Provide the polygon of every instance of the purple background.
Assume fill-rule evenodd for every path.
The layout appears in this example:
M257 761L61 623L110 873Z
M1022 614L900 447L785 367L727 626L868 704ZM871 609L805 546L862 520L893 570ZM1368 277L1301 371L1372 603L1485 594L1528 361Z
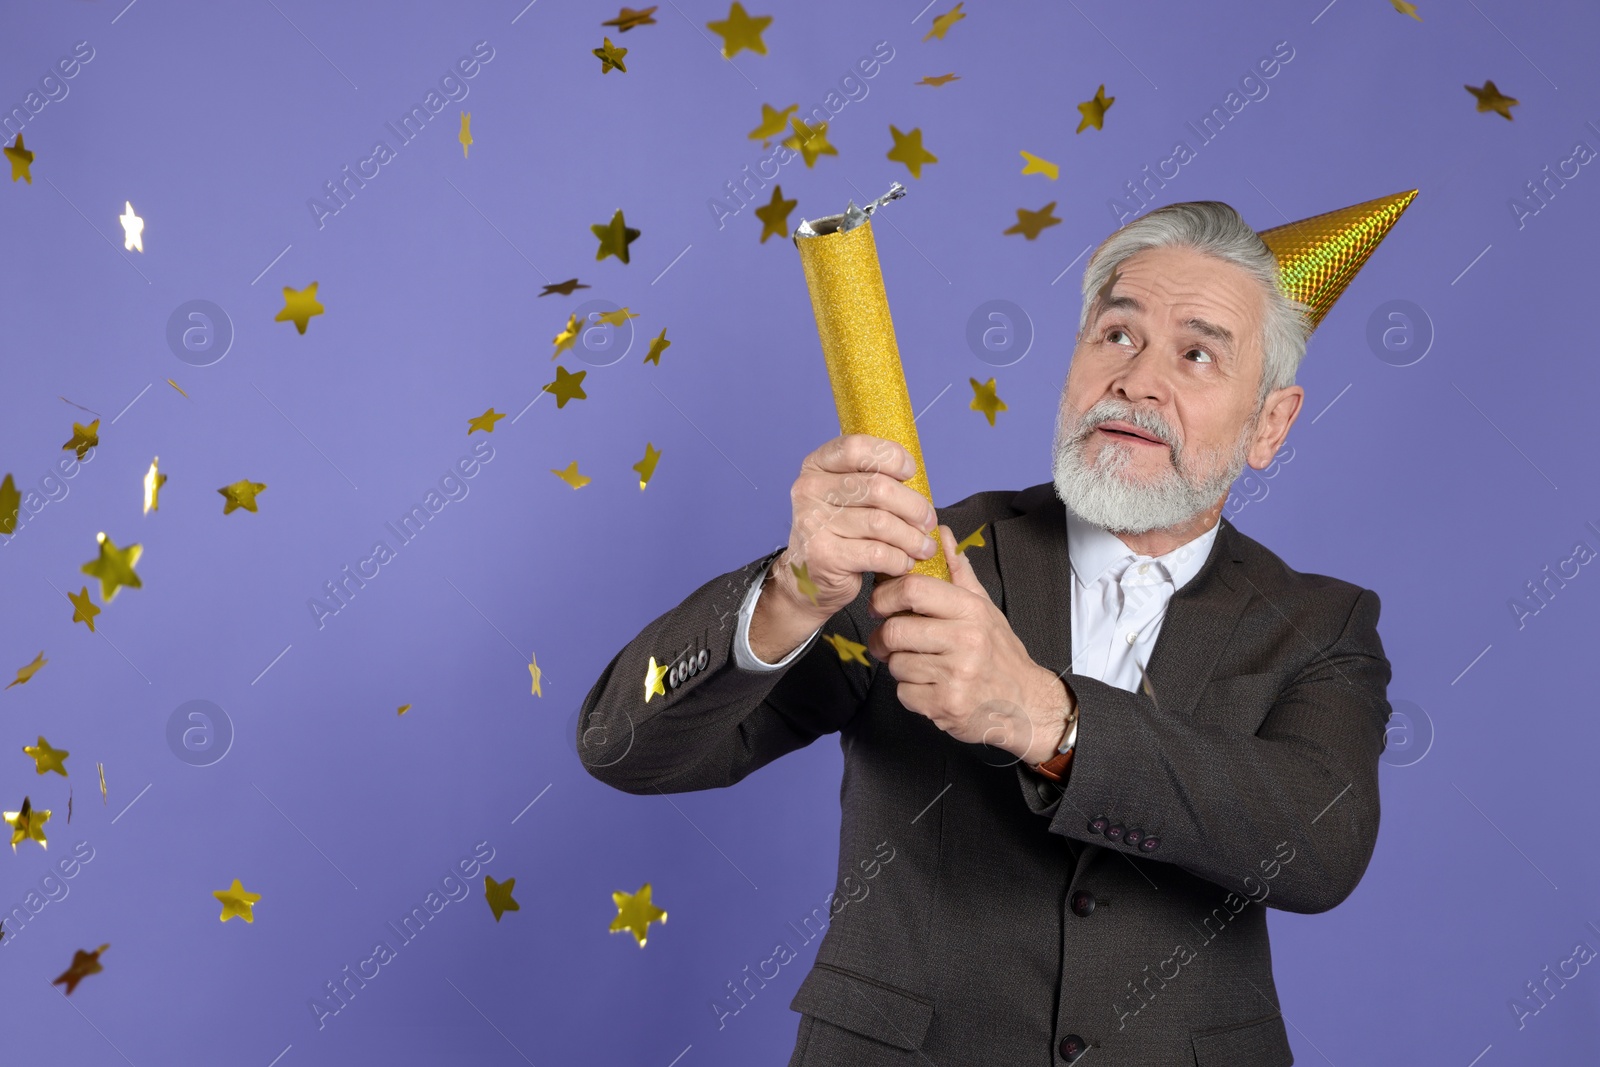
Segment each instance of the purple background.
M1422 4L1420 24L1381 2L974 5L943 41L920 39L942 5L755 2L770 53L723 60L703 29L727 4L687 0L627 35L600 29L617 7L598 4L75 3L8 5L0 20L0 106L10 109L81 39L95 55L24 128L35 180L1 187L0 469L36 490L86 406L102 414L101 448L0 551L0 674L47 655L31 682L0 692L0 804L51 807L50 846L0 856L0 904L10 910L78 840L95 853L55 900L0 944L7 1063L520 1063L737 1064L785 1062L799 1021L786 1005L815 955L815 941L719 1032L710 1003L834 888L840 753L830 737L721 792L634 798L589 779L572 750L575 709L617 648L697 586L783 542L799 459L838 430L805 286L788 241L767 241L748 207L719 229L706 201L767 153L747 137L765 103L812 107L880 40L895 53L828 132L840 155L781 169L794 225L905 181L911 193L883 214L878 243L931 483L938 501L1048 480L1050 431L1078 313L1082 254L1119 224L1109 201L1182 137L1197 154L1155 200L1225 199L1259 229L1412 187L1421 194L1316 334L1299 379L1309 394L1288 460L1229 504L1237 524L1295 566L1377 589L1396 702L1377 853L1357 893L1331 914L1270 914L1279 990L1298 1064L1591 1063L1600 1040L1600 975L1589 965L1520 1030L1507 1002L1584 941L1600 949L1593 788L1600 579L1588 565L1520 628L1507 602L1582 542L1599 550L1592 314L1597 167L1588 163L1520 226L1509 201L1583 142L1600 149L1597 17L1494 1ZM482 840L522 906L494 923L478 878L320 1030L308 1004ZM488 439L495 458L320 631L307 605L475 444ZM527 407L554 373L549 338L590 297L640 313L627 357L588 353L587 400ZM144 546L141 589L120 592L90 635L64 601L101 532ZM197 369L167 347L167 318L191 298L220 304L237 334L225 359ZM192 698L217 702L237 733L223 761L193 768L168 749L167 719ZM404 147L385 129L480 40L495 50L469 90ZM1025 359L994 368L966 344L968 316L991 298L1022 307L1035 335ZM1209 145L1188 129L1282 40L1295 54ZM320 230L305 203L382 136L397 156ZM612 895L649 881L670 917L644 948L608 928ZM1389 300L1413 301L1420 363L1368 343L1369 322ZM590 227L620 207L641 232L630 264L596 260ZM919 128L938 161L917 181L885 158L891 125ZM325 310L303 335L274 319L283 289L318 281ZM220 922L212 893L238 878L262 896L253 925ZM70 752L71 779L39 778L19 749L40 734ZM1490 78L1520 102L1513 122L1478 112L1464 86ZM66 1001L49 980L102 941L104 967ZM222 514L216 488L243 478L266 483L258 513ZM1063 221L1031 242L1001 230L1051 199ZM169 476L159 513L140 514L141 477L154 455ZM993 428L966 402L991 374L1008 406ZM1072 131L1099 83L1116 99L1103 130ZM122 251L123 201L146 220L144 254ZM601 33L629 48L627 74L598 72ZM1019 174L1022 148L1061 164L1060 181ZM663 455L645 492L630 469L650 441ZM490 405L515 417L467 439L465 421ZM593 482L577 493L548 472L576 459ZM539 286L576 275L594 288L538 299ZM657 367L640 358L663 325L673 343ZM460 107L473 112L470 160L456 141ZM529 694L529 652L544 670L542 699ZM94 762L105 762L110 803L97 804ZM936 89L912 82L953 70L962 79Z

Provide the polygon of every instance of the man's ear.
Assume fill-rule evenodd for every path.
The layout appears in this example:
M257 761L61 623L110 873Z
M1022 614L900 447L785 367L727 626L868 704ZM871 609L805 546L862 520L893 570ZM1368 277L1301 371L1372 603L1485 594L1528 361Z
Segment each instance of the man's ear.
M1270 391L1263 403L1255 435L1250 445L1247 457L1248 466L1258 470L1268 466L1283 444L1302 407L1304 391L1298 384Z

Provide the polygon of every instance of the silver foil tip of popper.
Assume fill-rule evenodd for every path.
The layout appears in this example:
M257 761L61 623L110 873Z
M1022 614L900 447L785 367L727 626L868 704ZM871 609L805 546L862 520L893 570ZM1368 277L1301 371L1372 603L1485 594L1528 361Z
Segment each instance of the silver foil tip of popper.
M843 214L826 216L812 220L803 220L795 230L794 237L812 237L838 232L847 232L861 225L877 210L889 201L906 195L906 187L896 180L886 193L862 207L857 207L852 200L848 201L846 210Z

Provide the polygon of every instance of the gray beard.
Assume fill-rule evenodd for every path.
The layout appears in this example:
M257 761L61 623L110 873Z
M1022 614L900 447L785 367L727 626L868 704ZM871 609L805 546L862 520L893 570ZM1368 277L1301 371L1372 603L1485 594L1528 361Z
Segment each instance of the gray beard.
M1057 497L1084 521L1114 533L1138 534L1181 526L1215 505L1243 470L1260 414L1259 407L1242 431L1224 468L1207 477L1197 473L1215 466L1221 450L1214 449L1189 457L1173 429L1156 413L1107 398L1092 406L1080 419L1064 409L1058 421L1053 446L1053 476ZM1131 465L1134 449L1143 446L1110 441L1102 444L1093 464L1085 458L1085 443L1099 423L1111 419L1121 420L1169 443L1173 466L1152 482L1140 483L1125 477L1123 471Z

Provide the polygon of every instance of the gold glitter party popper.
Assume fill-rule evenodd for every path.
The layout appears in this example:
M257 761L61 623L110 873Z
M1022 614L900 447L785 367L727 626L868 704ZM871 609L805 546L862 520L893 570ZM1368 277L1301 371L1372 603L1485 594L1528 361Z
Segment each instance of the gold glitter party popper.
M905 483L933 504L896 340L869 216L887 202L905 195L905 187L896 181L885 195L859 209L850 200L845 213L802 222L792 236L806 279L843 434L863 433L895 441L911 455L917 470ZM916 560L911 572L951 580L942 549L928 559Z

